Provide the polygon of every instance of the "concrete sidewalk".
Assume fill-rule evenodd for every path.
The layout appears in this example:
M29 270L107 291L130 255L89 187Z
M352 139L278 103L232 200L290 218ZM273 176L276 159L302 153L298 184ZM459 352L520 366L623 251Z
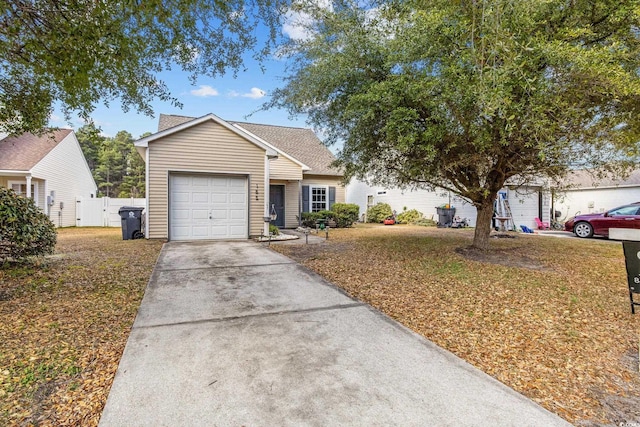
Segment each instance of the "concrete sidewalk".
M368 306L349 297L320 277L283 256L252 242L169 243L164 246L147 289L122 358L99 426L517 426L569 426L563 420L451 354L443 350Z

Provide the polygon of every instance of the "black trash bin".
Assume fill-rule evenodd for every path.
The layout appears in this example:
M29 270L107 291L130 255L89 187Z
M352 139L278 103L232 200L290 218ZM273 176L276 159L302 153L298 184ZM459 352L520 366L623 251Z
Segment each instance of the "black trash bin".
M455 213L456 208L448 208L436 207L438 216L438 227L451 227Z
M123 240L144 238L144 234L142 231L142 212L145 208L139 207L124 206L119 209L119 214L121 217L122 234Z

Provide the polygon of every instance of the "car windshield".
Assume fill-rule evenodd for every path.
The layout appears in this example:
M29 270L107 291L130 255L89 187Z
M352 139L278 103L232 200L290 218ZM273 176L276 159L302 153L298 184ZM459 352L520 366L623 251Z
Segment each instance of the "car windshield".
M625 206L609 211L608 214L609 216L626 215L636 215L638 211L639 207L637 206Z

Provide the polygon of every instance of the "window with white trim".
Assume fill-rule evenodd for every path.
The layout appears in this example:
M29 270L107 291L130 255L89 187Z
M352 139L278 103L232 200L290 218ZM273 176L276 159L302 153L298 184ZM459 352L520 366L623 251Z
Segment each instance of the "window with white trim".
M310 212L318 212L324 210L328 210L328 186L309 186L310 196L309 200L310 204Z
M19 195L26 197L27 191L27 186L26 182L14 181L8 181L8 187L13 190ZM37 187L36 183L32 182L31 185L31 197L36 203L38 199L37 196Z

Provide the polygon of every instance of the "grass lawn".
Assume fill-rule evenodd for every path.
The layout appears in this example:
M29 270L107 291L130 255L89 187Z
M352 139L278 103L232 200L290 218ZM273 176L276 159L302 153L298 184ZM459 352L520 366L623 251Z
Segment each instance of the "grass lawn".
M640 314L631 315L622 244L599 240L566 239L533 235L519 235L514 239L492 239L492 253L484 254L469 250L474 231L404 226L363 226L350 229L331 230L329 240L321 244L271 245L274 249L300 262L339 286L355 297L366 302L530 398L574 424L586 426L640 423L640 377L638 357L640 334Z
M159 241L132 240L122 241L120 228L70 228L59 230L55 255L47 259L42 267L0 267L0 425L38 425L45 426L76 425L89 426L97 424L147 282L162 245Z

